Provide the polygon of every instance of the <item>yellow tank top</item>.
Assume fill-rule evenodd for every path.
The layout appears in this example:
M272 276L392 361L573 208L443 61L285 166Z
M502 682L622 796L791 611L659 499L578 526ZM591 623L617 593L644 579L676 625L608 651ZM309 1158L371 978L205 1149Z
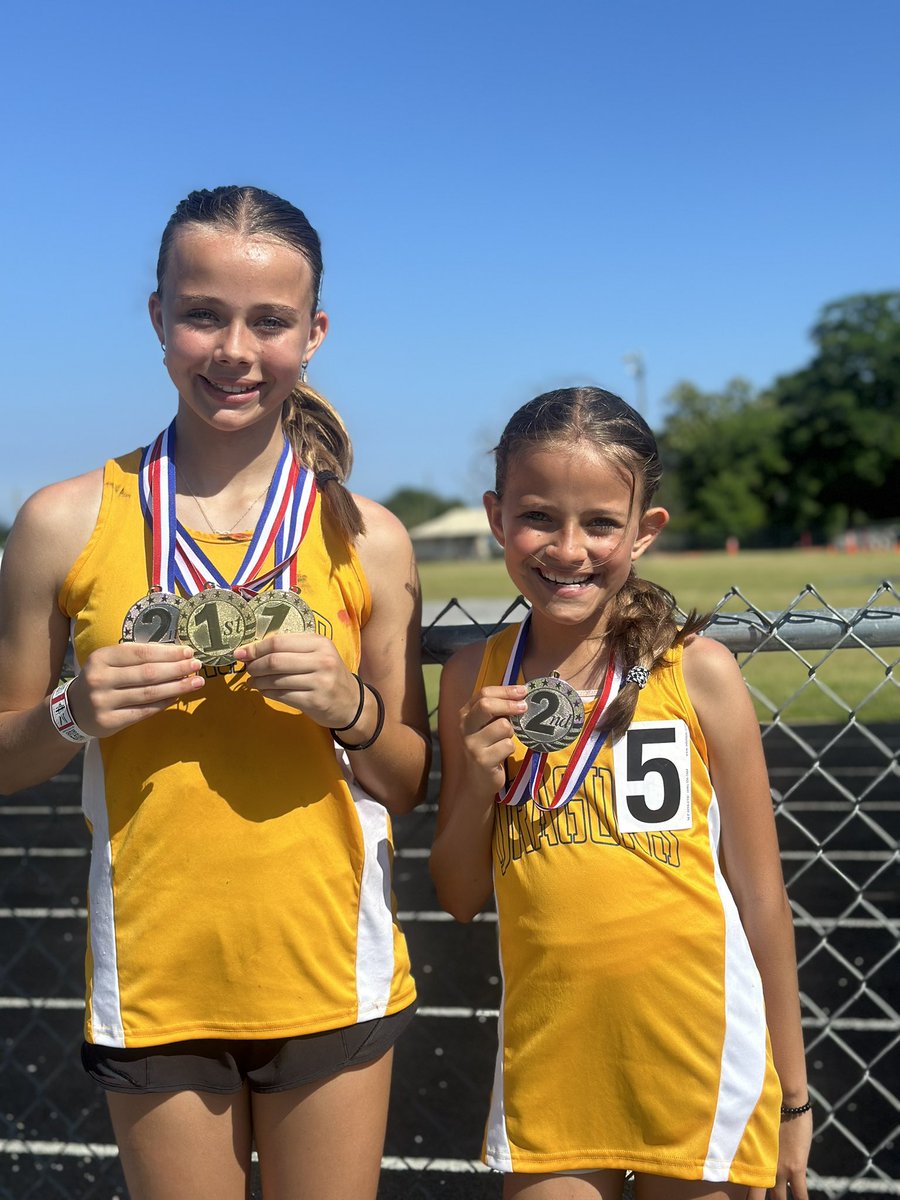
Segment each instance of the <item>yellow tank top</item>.
M385 807L362 793L328 731L297 711L261 696L244 672L206 668L207 684L198 694L86 748L82 805L92 834L85 1039L102 1044L135 1047L198 1038L262 1038L291 1036L340 1027L400 1010L414 1000L415 990L390 888L391 830ZM58 603L71 622L77 662L120 640L125 613L150 587L151 539L138 498L139 451L105 464L100 514L91 538L63 584ZM327 524L318 500L298 556L298 584L316 615L317 631L333 641L350 670L359 667L360 630L368 618L372 599L357 556ZM248 536L195 534L196 541L227 578L233 578L244 555Z
M516 808L497 806L493 855L503 981L498 1058L485 1146L486 1161L496 1169L532 1172L623 1168L676 1177L769 1186L774 1182L781 1094L768 1043L761 982L718 858L719 810L708 769L706 743L685 687L680 647L642 689L632 724L617 746L603 745L579 790L566 807L546 813L530 801ZM512 627L487 642L475 690L501 681L517 629ZM569 760L570 749L551 754L538 798L547 806ZM518 743L507 769L513 779L525 752Z

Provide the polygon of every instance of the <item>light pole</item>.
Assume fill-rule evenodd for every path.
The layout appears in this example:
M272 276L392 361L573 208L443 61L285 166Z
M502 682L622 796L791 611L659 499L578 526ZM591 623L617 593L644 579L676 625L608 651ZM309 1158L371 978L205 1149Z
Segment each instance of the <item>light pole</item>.
M633 351L624 355L622 361L635 381L636 395L636 410L646 421L647 417L646 406L646 374L645 361L643 355L640 351Z

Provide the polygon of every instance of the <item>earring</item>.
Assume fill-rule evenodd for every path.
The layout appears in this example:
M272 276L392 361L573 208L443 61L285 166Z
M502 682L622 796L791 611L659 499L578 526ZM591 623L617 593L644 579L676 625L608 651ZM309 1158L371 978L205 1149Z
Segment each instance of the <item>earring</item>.
M165 360L166 350L166 346L164 342L160 342L163 358L163 360Z
M299 380L300 384L305 384L307 381L307 372L308 360L303 360L300 367Z

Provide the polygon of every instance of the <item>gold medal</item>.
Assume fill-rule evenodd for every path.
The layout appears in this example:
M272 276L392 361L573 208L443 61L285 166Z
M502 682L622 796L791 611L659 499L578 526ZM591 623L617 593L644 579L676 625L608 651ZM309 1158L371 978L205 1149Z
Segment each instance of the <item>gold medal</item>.
M511 718L515 733L520 742L528 748L542 753L561 750L573 743L577 738L585 722L585 710L579 692L557 675L532 679L526 686L526 713Z
M123 622L121 641L141 643L176 643L178 639L177 630L180 610L183 602L179 596L156 587L152 587L148 595L135 602L128 611Z
M257 594L249 602L249 606L255 618L256 624L256 639L261 639L276 633L292 633L315 632L316 625L315 615L306 601L301 598L299 589L286 590L276 589Z
M248 602L236 592L210 584L201 592L191 597L182 604L177 631L179 641L190 647L201 662L217 666L228 666L234 663L233 650L253 640L256 632L256 620Z

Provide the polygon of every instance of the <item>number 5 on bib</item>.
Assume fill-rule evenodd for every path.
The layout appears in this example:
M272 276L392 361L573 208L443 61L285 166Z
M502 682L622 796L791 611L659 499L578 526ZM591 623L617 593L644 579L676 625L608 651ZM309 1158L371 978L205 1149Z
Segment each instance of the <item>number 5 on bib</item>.
M656 722L634 722L613 748L616 816L619 831L633 833L691 828L691 762L689 729L683 720Z

